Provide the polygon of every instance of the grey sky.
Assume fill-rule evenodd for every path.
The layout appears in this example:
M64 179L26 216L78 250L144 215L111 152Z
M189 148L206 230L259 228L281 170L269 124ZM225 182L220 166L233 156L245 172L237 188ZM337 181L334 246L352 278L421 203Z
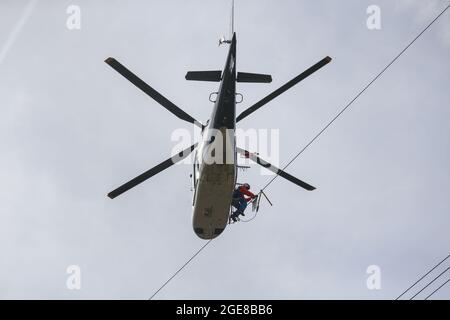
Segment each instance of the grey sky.
M217 47L218 38L229 31L229 1L59 1L39 0L0 65L0 182L0 298L60 298L64 299L103 298L146 299L204 243L193 234L191 223L190 165L175 166L113 201L105 193L167 158L174 144L169 138L175 128L189 127L140 92L103 62L106 57L115 57L150 84L197 119L205 121L213 108L207 95L217 89L217 83L185 82L184 75L187 70L222 69L227 47ZM444 14L320 139L286 170L319 188L309 193L279 178L266 191L275 206L264 205L254 222L232 225L156 297L163 299L233 298L342 299L393 299L423 273L449 253L450 133L450 63L450 13ZM238 85L245 98L238 111L252 104L328 54L334 60L320 71L241 122L242 128L280 128L280 164L288 162L343 106L444 8L449 1L302 1L236 0L237 70L272 74L274 83ZM29 1L0 1L0 51L8 40ZM82 290L72 292L66 288L66 267L73 264L81 266ZM366 8L373 3L381 7L382 30L372 32L366 28ZM382 290L366 289L366 267L378 264L382 274ZM81 6L81 30L68 31L66 9L71 3ZM256 190L269 180L257 167L240 174L239 181L249 181ZM450 286L446 286L434 298L450 298Z

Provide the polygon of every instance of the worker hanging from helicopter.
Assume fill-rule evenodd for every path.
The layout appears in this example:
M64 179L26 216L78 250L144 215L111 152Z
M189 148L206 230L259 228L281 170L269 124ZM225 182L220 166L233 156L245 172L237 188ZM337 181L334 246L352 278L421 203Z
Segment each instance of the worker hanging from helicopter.
M239 218L240 215L245 216L244 212L247 206L247 203L252 200L258 197L250 191L250 186L248 183L244 183L234 190L232 198L232 206L237 209L232 214L230 217L233 221L234 222L238 222Z

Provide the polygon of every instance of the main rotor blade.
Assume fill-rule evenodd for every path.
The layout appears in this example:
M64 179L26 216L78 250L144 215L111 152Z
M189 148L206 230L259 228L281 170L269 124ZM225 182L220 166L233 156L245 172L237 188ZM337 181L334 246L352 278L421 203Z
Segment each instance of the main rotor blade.
M301 180L272 165L268 162L260 158L256 155L254 153L250 153L249 151L239 148L237 148L238 152L245 155L245 156L249 158L256 163L262 166L278 175L299 186L309 191L315 190L316 188Z
M108 194L109 198L113 199L141 183L160 172L168 168L187 157L195 148L197 145L197 143L184 150L154 167L145 172L133 179L122 185Z
M240 121L266 104L286 91L324 66L329 63L332 59L328 56L323 59L300 74L296 77L285 84L256 103L252 106L245 110L236 118L236 122Z
M150 86L138 77L119 62L115 58L109 57L104 61L119 73L140 89L149 96L169 111L179 118L188 122L195 124L200 127L202 127L201 123L199 122L180 108L174 104Z

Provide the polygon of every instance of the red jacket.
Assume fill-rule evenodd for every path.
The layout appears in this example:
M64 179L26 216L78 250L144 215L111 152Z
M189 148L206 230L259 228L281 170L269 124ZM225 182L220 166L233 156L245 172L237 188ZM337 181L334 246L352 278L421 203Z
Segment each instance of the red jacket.
M250 198L247 198L243 197L247 200L245 201L250 201L252 199L256 197L253 193L248 190L243 186L240 186L238 189L240 193L241 193L249 197Z

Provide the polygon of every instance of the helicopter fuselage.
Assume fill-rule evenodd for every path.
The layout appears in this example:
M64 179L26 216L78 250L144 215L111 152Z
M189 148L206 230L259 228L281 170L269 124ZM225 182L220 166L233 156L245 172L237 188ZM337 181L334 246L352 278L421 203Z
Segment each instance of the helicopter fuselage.
M230 212L233 191L236 184L237 175L235 134L236 122L236 35L233 34L228 55L211 117L209 122L202 132L202 140L199 144L195 154L193 178L194 182L193 211L192 222L195 233L202 239L212 239L220 235L227 225Z

